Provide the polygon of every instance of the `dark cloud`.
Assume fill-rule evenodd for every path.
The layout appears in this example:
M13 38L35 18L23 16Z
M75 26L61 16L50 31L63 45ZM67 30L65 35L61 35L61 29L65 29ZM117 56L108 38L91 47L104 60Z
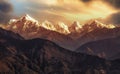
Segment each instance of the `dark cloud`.
M105 22L109 24L111 24L120 25L120 12L119 12L112 14L105 19Z
M11 17L11 13L13 10L12 5L8 2L4 0L0 0L0 23L7 23Z
M119 9L120 7L120 0L100 0L102 1L109 4L114 7ZM86 3L88 2L95 1L100 1L98 0L79 0Z
M120 8L120 0L102 0L105 1L107 3L108 3L114 7L116 8Z
M79 0L83 2L89 2L93 0L91 0Z

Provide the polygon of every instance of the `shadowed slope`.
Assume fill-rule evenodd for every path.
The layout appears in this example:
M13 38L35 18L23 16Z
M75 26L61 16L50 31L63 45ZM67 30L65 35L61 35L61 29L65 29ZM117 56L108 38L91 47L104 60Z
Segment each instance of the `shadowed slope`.
M61 74L95 74L99 73L106 74L112 71L112 69L110 68L114 67L110 65L113 64L111 61L107 61L107 60L99 58L99 57L87 55L86 54L78 53L66 50L66 49L60 47L54 43L50 41L42 39L22 40L20 39L14 39L14 36L16 36L16 34L13 34L12 38L11 35L9 38L9 32L9 31L2 30L6 32L5 34L1 34L0 39L4 40L2 41L0 41L0 72L3 72L12 74L16 73L14 74L56 74L54 73ZM118 71L120 70L118 66L119 65L119 61L116 65L116 61L115 60L114 70ZM6 37L6 33L8 36L8 37ZM11 40L8 39L10 38Z

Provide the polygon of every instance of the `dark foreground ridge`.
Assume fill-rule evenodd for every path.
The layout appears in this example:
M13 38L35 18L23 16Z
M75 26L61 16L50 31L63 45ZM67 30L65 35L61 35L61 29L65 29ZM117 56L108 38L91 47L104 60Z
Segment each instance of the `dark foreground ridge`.
M110 61L103 59L100 58L96 56L93 56L80 53L73 52L60 47L54 43L50 41L46 40L40 39L24 40L23 38L18 35L11 32L7 31L3 29L0 29L0 73L13 74L120 74L120 61L119 59L111 61Z
M96 41L92 41L85 44L81 46L75 51L80 52L81 52L93 55L97 55L104 58L110 59L114 60L112 59L119 59L120 57L120 36L117 36L119 37L105 39Z

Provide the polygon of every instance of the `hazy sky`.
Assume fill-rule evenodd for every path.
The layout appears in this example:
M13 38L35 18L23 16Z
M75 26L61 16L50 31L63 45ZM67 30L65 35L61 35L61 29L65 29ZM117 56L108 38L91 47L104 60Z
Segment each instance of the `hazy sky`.
M45 20L47 20L55 23L61 21L62 21L68 24L73 22L74 21L78 21L82 23L85 21L92 19L105 19L105 21L109 22L114 23L114 19L119 18L115 16L119 14L120 0L8 0L10 1L6 0L0 0L0 4L4 3L2 2L6 2L13 8L9 8L11 9L11 13L6 13L6 15L12 16L9 18L17 17L18 15L18 17L22 16L26 14L28 14L41 22ZM3 15L1 8L0 6L0 16ZM119 23L119 19L117 22L118 23ZM106 18L108 19L110 20L106 20ZM4 9L4 4L3 7ZM115 22L116 24L116 20ZM5 17L5 14L4 15ZM120 18L120 15L119 16Z

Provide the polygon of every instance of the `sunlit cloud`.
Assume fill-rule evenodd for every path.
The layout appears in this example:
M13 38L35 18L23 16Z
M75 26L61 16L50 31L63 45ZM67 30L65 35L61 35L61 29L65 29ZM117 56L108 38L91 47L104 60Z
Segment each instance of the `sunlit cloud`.
M91 0L87 1L81 0L28 0L30 1L26 0L10 0L13 4L16 9L16 13L15 14L19 13L23 14L27 13L33 16L39 20L46 20L50 21L55 22L63 21L67 23L70 23L74 21L78 21L82 23L83 22L87 20L101 18L105 18L111 14L112 14L118 11L109 4L107 3L103 0ZM13 3L14 2L16 3Z

